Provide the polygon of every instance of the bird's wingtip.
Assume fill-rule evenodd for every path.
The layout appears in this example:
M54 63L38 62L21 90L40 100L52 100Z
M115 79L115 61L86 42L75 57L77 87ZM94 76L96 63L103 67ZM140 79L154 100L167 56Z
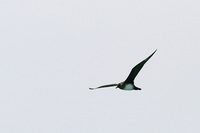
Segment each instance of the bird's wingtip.
M157 50L157 49L151 54L153 55Z

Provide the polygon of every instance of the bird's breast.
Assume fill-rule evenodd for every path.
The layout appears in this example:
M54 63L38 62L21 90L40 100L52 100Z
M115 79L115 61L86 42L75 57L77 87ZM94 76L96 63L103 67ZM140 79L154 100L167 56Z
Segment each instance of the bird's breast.
M134 88L135 87L131 84L126 84L124 88L122 89L127 90L133 90Z

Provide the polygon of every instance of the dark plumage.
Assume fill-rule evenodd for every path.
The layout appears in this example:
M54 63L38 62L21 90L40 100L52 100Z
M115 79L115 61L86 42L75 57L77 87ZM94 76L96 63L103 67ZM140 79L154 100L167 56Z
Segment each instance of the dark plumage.
M112 84L100 86L96 88L88 88L92 90L102 88L116 86L116 88L119 88L123 90L141 90L141 88L136 87L134 84L134 80L137 75L140 71L144 65L154 54L157 50L155 50L151 55L141 62L134 67L131 71L129 75L125 81L117 84Z

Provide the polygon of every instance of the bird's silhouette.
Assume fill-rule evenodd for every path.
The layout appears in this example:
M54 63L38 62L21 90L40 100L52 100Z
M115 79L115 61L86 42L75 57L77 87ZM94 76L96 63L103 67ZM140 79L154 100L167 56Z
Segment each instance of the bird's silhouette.
M117 86L115 87L123 90L141 90L141 88L136 87L134 84L134 80L137 75L140 71L144 65L154 54L157 50L155 50L151 55L142 61L133 68L132 69L129 75L126 80L120 83L116 84L112 84L100 86L96 88L88 88L92 90L97 89L108 87Z

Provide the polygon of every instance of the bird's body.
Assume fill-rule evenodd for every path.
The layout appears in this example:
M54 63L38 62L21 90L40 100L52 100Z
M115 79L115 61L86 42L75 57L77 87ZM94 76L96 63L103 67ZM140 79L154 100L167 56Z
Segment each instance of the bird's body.
M118 84L116 88L118 88L122 90L141 90L141 89L135 86L134 83L130 83L122 82Z
M137 75L144 65L153 55L157 50L155 50L151 55L141 62L134 67L131 71L129 75L125 81L117 84L112 84L100 86L96 88L88 88L92 90L102 88L116 86L116 88L118 88L122 90L141 90L141 88L136 87L134 84L134 80Z
M136 87L132 84L128 83L129 84L124 84L124 81L121 87L120 85L120 89L125 90L134 90L135 88Z
M136 88L132 85L134 84L127 84L124 86L125 87L121 89L123 90L134 90Z

